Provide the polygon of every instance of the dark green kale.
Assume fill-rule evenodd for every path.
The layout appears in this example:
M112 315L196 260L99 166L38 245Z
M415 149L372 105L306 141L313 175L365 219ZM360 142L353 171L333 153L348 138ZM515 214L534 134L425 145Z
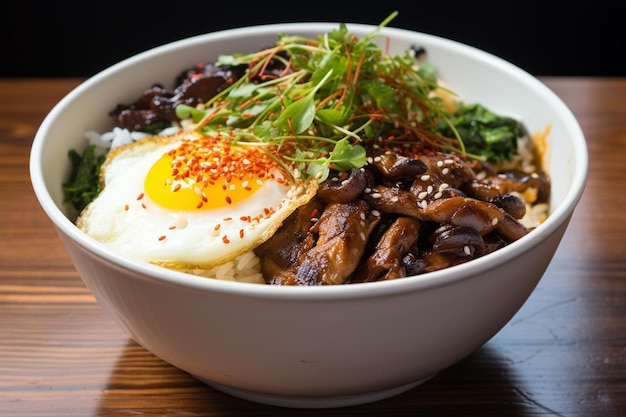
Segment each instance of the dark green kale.
M96 198L100 191L99 174L101 165L106 158L106 154L97 155L95 145L91 145L85 149L81 156L76 150L70 150L68 153L72 168L69 180L63 184L64 201L69 202L79 211Z

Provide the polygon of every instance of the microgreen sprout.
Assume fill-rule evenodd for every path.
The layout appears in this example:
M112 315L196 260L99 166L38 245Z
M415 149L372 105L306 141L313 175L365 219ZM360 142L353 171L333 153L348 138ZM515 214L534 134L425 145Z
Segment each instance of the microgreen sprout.
M268 149L278 149L282 159L300 165L305 172L321 181L327 177L330 169L343 171L367 165L366 146L382 138L395 143L416 144L426 149L437 150L464 151L459 137L448 138L436 132L437 127L446 122L447 115L440 101L431 94L438 86L432 67L419 68L414 57L408 51L402 55L391 56L377 45L380 32L398 13L394 12L371 32L360 39L351 34L345 24L316 38L280 33L274 46L248 54L221 55L216 61L217 65L248 65L248 72L199 108L180 105L176 110L179 117L190 117L196 125L196 131L206 134L226 133L239 144L264 144ZM283 71L277 74L276 67Z

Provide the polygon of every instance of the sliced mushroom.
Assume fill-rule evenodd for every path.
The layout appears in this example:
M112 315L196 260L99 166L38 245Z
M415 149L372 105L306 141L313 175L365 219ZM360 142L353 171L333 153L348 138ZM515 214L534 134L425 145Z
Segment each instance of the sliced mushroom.
M432 249L437 252L449 251L453 251L460 255L475 257L483 256L485 249L485 243L481 234L475 229L471 227L449 225L445 225L437 229L432 237L433 243Z
M465 160L456 155L445 153L437 153L432 155L422 156L419 158L428 166L427 173L432 175L436 175L444 182L455 188L459 188L464 183L472 181L476 179L476 175L470 164Z
M399 217L386 229L381 238L376 245L371 255L360 265L359 269L352 278L351 282L366 282L403 277L407 274L403 260L407 252L417 241L419 237L420 223L418 220L408 217Z
M418 159L410 158L394 153L384 153L373 158L372 166L376 168L385 178L394 181L400 181L407 180L412 181L418 176L426 172L427 166L422 160Z
M512 216L507 213L506 212L504 216L497 226L497 232L507 240L510 242L516 241L530 232L525 226Z
M364 171L361 169L354 168L349 171L340 173L327 179L320 184L317 194L317 197L326 202L333 203L347 203L356 199L364 190L367 184L367 180Z
M536 202L547 202L549 197L550 184L550 180L547 174L536 174L530 175L518 172L510 172L487 177L483 179L469 182L464 185L462 189L466 194L479 199L487 201L497 197L515 192L519 193L523 193L530 189L536 190Z
M489 201L499 207L512 216L517 219L523 218L526 213L526 204L521 198L516 195L512 194L506 194L504 195L498 195L490 199Z

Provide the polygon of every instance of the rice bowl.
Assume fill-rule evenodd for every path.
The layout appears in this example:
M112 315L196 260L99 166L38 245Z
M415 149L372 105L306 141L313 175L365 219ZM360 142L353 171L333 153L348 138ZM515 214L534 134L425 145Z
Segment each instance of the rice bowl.
M546 133L530 135L521 121L456 95L453 87L438 78L437 70L424 56L428 51L417 45L403 55L390 55L375 44L380 28L359 39L342 26L315 39L279 33L276 43L260 51L219 56L216 62L202 62L178 72L173 90L155 82L132 103L120 103L108 114L116 120L113 131L98 135L88 131L90 148L70 154L74 169L64 188L66 199L80 212L75 224L87 234L117 251L157 265L211 277L211 270L222 275L237 258L250 250L258 260L259 282L274 285L335 285L401 278L439 270L485 256L521 238L544 221L549 207L550 177L541 164Z
M460 95L521 119L532 133L541 132L550 127L543 164L551 174L552 188L549 217L529 235L485 257L443 270L398 280L341 286L298 287L255 285L203 278L151 265L121 255L82 233L73 222L76 213L64 203L61 186L70 173L67 150L84 146L84 131L109 132L114 126L102 115L103 109L133 100L148 80L167 80L184 65L193 66L201 56L209 59L236 51L254 51L273 41L279 31L313 36L334 29L337 23L295 23L237 29L203 35L165 45L130 58L90 78L65 97L46 117L35 137L31 158L31 177L38 200L51 219L87 287L133 340L164 360L220 390L239 397L263 403L291 407L316 408L361 404L383 399L415 387L473 352L498 332L527 300L550 262L583 191L587 174L586 141L574 116L556 95L532 76L505 61L477 49L430 35L391 28L382 29L392 50L401 51L416 43L424 45L442 76ZM351 23L349 29L359 36L369 33L373 27Z

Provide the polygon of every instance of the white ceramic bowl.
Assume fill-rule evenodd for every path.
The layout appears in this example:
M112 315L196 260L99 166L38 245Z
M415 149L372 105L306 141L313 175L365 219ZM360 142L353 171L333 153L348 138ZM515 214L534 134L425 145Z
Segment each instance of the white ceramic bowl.
M426 47L429 60L439 68L441 76L468 101L480 102L495 110L519 117L533 133L552 125L545 162L552 178L551 216L541 226L522 239L494 253L462 265L424 275L383 282L337 286L305 287L267 286L201 278L145 264L121 256L83 234L68 217L61 187L69 172L68 149L84 147L84 130L106 131L112 127L106 113L118 103L131 101L153 82L165 82L200 60L209 61L221 53L252 52L275 41L278 31L314 37L339 27L334 23L299 23L270 25L222 31L175 42L132 57L86 80L57 104L43 122L33 142L30 166L33 187L39 202L55 226L86 286L132 339L157 356L219 390L253 401L281 406L311 408L346 406L371 402L409 390L467 356L493 337L523 305L541 278L553 256L584 189L588 167L585 138L574 116L558 97L534 77L503 60L469 46L425 34L390 28L381 31L390 38L391 51L398 53L417 43ZM373 26L350 24L348 29L360 37L373 31Z

